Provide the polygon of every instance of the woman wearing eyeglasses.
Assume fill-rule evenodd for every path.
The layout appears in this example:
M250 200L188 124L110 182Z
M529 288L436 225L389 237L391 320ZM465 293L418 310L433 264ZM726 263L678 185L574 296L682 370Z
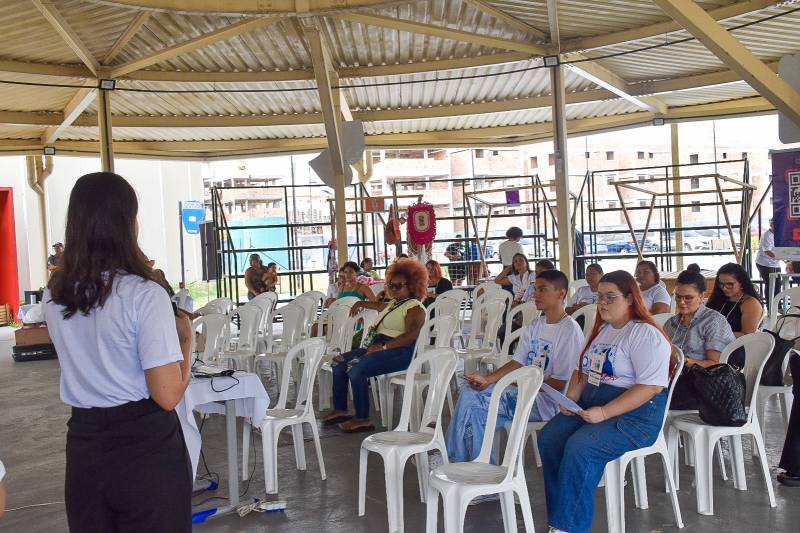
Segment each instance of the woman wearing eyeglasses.
M723 314L737 338L747 334L755 332L761 319L763 311L760 296L746 272L741 266L735 263L729 263L722 266L718 271L714 288L706 304L707 307Z
M355 316L363 309L372 309L380 312L372 327L365 333L361 348L337 356L333 362L333 409L322 418L323 423L330 424L340 422L339 427L347 433L375 430L369 419L369 404L368 381L370 377L406 370L411 362L415 343L425 322L425 311L421 302L426 296L428 280L427 270L419 261L408 259L399 259L387 269L385 289L391 299L388 303L378 302L357 302L351 309L351 316ZM350 415L347 410L348 382L352 391L355 416Z
M629 451L651 445L660 431L666 402L671 345L666 336L654 323L643 301L641 292L634 278L626 271L616 271L602 276L598 287L597 318L570 381L568 396L583 409L575 414L564 409L543 428L538 441L543 467L549 524L553 532L588 533L591 529L595 491L607 464Z
M721 353L735 338L730 326L723 315L703 305L703 300L706 284L698 265L693 264L678 275L675 290L676 309L677 313L664 324L665 331L672 340L672 344L682 350L685 356L684 371L676 385L670 406L671 409L697 409L697 399L688 369L695 365L707 367L719 363Z

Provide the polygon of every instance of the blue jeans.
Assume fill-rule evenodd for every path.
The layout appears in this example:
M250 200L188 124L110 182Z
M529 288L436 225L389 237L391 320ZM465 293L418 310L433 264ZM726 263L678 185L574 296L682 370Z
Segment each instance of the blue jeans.
M661 429L667 394L666 389L641 406L627 413L596 424L588 423L578 416L557 415L543 428L537 440L542 461L549 526L571 533L588 533L591 529L594 506L594 495L607 463L620 457L626 452L653 444ZM602 384L598 387L587 383L579 403L583 409L604 405L622 394L626 389Z
M493 384L481 391L466 385L462 388L455 408L455 412L450 422L446 437L447 453L451 462L461 462L472 461L479 456L486 428L490 398L495 385ZM501 397L499 405L498 414L494 430L500 429L513 418L517 402L517 388L512 386L506 388ZM538 421L542 419L535 402L531 412L530 421ZM493 452L490 459L492 464L498 464Z
M414 343L406 346L367 354L365 349L361 348L342 354L343 360L332 367L333 373L332 381L334 410L347 411L347 402L348 380L352 391L356 419L364 420L369 418L369 401L368 382L369 378L384 374L407 370L412 358ZM351 366L347 364L356 357L360 359L357 363ZM386 342L382 337L378 342Z

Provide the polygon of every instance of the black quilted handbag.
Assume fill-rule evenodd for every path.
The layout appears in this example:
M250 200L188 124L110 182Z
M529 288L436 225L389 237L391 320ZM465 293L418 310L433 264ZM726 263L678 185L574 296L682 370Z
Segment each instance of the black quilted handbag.
M718 364L707 368L694 364L691 369L698 401L699 416L706 423L717 426L742 426L747 420L747 415L745 409L745 401L746 383L744 375L734 366L727 364Z

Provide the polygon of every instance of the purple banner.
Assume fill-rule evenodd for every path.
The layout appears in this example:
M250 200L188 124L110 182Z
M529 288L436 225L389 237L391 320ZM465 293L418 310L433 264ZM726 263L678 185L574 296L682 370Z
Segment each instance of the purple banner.
M518 189L513 189L509 190L506 190L505 193L506 200L506 204L510 206L516 206L520 204L520 195Z
M771 152L772 166L772 192L776 248L795 248L800 247L800 150L786 150Z

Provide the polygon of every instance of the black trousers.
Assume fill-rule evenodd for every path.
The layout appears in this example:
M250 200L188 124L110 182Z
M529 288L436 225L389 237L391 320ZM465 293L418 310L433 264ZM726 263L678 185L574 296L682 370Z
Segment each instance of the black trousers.
M775 287L772 294L769 294L769 273L780 273L781 269L777 267L769 267L757 264L756 265L761 278L764 282L764 293L766 296L767 309L769 309L770 303L773 296L778 294L782 289L782 282L780 278L776 279Z
M800 476L800 355L796 354L791 354L789 364L793 382L793 400L786 437L779 465L779 467L785 470L790 476Z
M191 506L192 484L189 459L176 413L164 411L151 398L110 408L73 409L67 432L65 500L70 533L191 533Z

